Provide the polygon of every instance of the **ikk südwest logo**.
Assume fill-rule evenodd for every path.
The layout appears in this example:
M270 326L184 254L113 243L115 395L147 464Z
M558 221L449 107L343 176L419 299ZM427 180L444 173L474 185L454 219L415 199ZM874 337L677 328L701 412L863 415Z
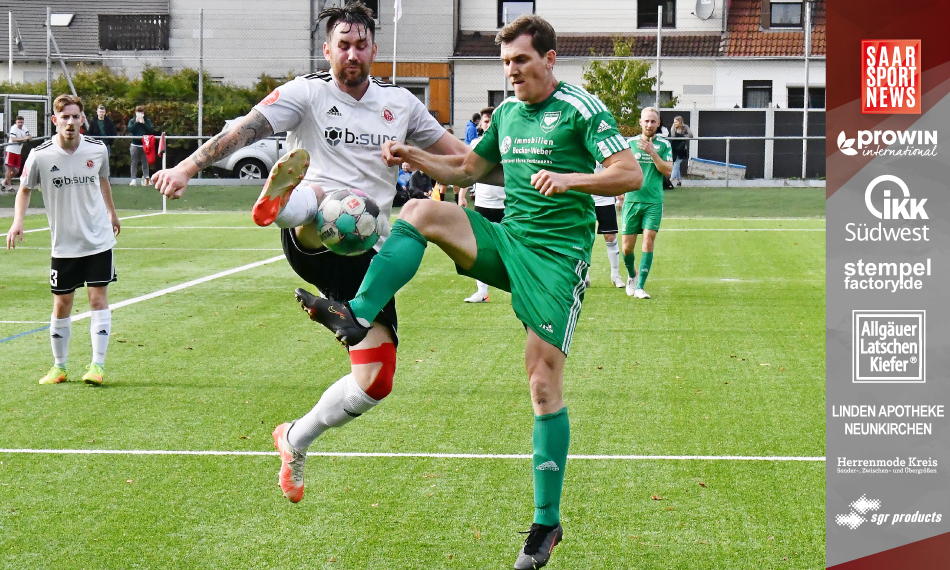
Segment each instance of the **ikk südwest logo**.
M921 55L921 40L862 40L862 114L920 114L922 89L920 85Z

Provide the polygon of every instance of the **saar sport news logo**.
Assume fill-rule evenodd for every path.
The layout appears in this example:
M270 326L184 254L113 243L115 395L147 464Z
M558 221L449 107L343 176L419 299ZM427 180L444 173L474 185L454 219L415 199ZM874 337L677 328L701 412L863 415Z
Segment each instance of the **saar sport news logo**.
M879 130L867 131L858 131L856 138L849 138L845 131L841 131L837 138L837 148L843 155L854 156L860 154L864 156L937 156L938 131L907 131Z
M921 73L921 40L862 40L862 61L861 110L862 114L920 114L922 90L920 83Z
M905 526L926 523L938 523L942 521L942 513L934 512L928 512L922 513L918 510L913 513L908 512L878 513L882 506L881 500L875 499L868 499L864 493L860 498L849 504L850 512L846 514L835 514L835 521L840 526L846 526L852 530L856 530L867 521L880 526L886 523L890 526Z

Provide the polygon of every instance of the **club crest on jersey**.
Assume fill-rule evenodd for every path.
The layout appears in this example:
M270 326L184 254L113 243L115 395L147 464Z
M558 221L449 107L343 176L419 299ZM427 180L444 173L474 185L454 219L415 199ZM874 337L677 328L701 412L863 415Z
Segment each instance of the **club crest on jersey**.
M94 161L90 159L90 160L87 161L86 166L89 168L93 168L94 166Z
M499 148L501 154L506 154L510 150L512 141L510 136L506 136L503 140Z
M395 119L394 115L389 108L383 108L381 115L384 120L388 123L392 123Z
M560 110L553 112L547 112L543 114L540 124L541 129L545 132L549 132L553 130L559 121L561 114Z
M274 89L273 91L262 100L260 104L266 106L270 105L278 101L280 94L278 89Z

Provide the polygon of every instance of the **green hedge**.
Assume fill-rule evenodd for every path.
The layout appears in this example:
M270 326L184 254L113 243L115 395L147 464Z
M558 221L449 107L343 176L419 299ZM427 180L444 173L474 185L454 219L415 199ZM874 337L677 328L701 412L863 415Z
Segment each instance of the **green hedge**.
M127 125L134 115L134 107L144 104L147 117L151 120L157 133L164 132L168 135L197 135L198 95L198 71L193 69L185 69L173 74L148 66L138 78L130 78L103 67L93 67L80 64L79 70L71 76L78 95L83 99L87 116L94 121L97 105L104 104L116 126L118 135L125 135ZM245 114L277 86L292 77L275 78L262 75L257 84L250 88L218 83L205 74L203 89L203 135L218 133L223 127L225 121ZM110 165L114 176L128 176L130 164L129 139L119 139L114 143ZM16 83L0 82L2 93L46 95L46 82ZM190 155L197 147L197 141L168 141L168 164L173 165ZM54 81L52 90L53 96L70 92L66 78L61 76Z

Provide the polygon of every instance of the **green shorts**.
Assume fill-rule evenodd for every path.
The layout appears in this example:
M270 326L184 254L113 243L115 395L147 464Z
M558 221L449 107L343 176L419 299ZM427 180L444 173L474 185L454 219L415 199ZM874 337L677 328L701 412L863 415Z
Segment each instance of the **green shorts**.
M621 234L626 235L631 235L642 234L644 230L659 231L662 217L663 204L634 202L628 199L624 201L622 212Z
M465 209L477 242L477 259L468 271L456 266L458 274L471 277L512 294L512 306L517 317L546 342L558 348L567 356L585 293L584 277L588 267L587 263L522 241L501 224L492 223L476 212Z

